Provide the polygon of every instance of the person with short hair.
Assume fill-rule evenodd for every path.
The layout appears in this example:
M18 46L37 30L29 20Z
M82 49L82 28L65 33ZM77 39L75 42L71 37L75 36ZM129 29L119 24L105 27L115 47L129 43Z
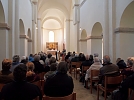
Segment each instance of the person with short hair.
M8 84L4 85L1 91L1 97L0 99L9 100L32 100L36 98L38 96L39 96L39 100L42 100L42 95L40 90L39 87L33 84L27 82L26 79L27 68L25 64L19 64L19 66L18 64L14 70L13 74L14 78L14 81Z
M74 86L72 77L70 76L68 76L67 71L68 67L67 69L67 63L65 62L60 62L57 67L57 73L52 77L47 79L44 85L44 93L46 96L55 97L60 97L67 96L71 94L72 94Z
M11 65L10 71L13 72L17 65L21 64L20 63L19 60L20 62L20 56L18 55L14 55L13 58L12 67Z
M10 82L13 81L13 75L11 71L10 70L10 69L12 62L10 59L4 59L2 62L2 70L0 72L0 83L1 83L5 84Z

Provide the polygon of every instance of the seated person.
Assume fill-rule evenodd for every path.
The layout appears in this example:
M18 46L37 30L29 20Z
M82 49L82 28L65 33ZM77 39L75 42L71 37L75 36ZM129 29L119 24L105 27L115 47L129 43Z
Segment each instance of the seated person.
M90 78L91 70L101 70L99 69L103 66L102 65L99 58L97 57L95 57L94 60L94 62L89 68L86 72L85 80L86 80L87 82L88 78Z
M26 64L28 61L28 57L24 56L23 55L20 63Z
M131 57L132 65L133 74L132 74L125 79L123 81L120 86L119 90L115 90L114 92L113 99L116 100L117 100L118 97L118 100L128 100L128 88L130 88L134 89L134 57Z
M12 62L10 59L4 59L2 62L2 70L0 72L0 83L1 83L5 84L10 82L13 81L13 75L11 71L10 70L10 69Z
M72 94L74 86L72 77L70 76L68 76L67 71L67 63L65 62L61 62L58 64L57 71L56 75L50 78L47 78L47 79L44 85L44 93L46 96L55 97L60 97L67 96L71 94Z
M34 64L32 62L28 62L26 65L27 67L26 80L29 82L34 82L40 80L40 78L37 73L36 75L33 70L34 70Z
M119 69L117 65L116 67L116 65L111 63L110 61L110 57L107 55L106 54L103 58L103 67L100 68L100 75L99 73L100 79L99 84L105 85L104 84L104 76L107 75L113 75L111 76L115 75L119 75Z
M50 66L50 71L47 72L44 76L44 80L45 80L50 77L51 77L56 74L57 70L57 63L52 63Z
M42 100L42 95L40 90L39 87L33 84L29 83L24 80L26 80L26 76L27 68L25 64L19 64L14 70L13 74L14 78L14 81L8 84L4 85L1 91L1 97L0 99L9 100L32 100L36 98L38 95L40 99L38 100Z
M124 62L125 61L120 58L117 58L116 63L119 68L119 69L123 69L126 68L126 63Z
M133 61L132 57L129 57L127 60L127 67L122 70L121 73L121 74L126 76L127 77L131 75L132 73L133 75L132 64L133 66Z

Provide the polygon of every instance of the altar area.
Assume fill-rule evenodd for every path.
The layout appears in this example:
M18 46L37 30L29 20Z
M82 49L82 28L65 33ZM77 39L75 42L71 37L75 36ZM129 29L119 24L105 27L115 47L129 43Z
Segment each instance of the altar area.
M56 51L57 53L58 47L58 42L46 42L47 54L50 53L53 55L55 55Z

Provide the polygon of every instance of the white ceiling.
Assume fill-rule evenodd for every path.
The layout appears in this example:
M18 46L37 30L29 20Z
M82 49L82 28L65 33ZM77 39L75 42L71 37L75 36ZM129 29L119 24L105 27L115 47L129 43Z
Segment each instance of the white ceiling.
M70 18L70 14L72 7L71 8L72 4L72 0L38 0L38 18L41 18L42 20L42 26L46 28L51 28L47 26L53 26L54 29L55 28L59 28L58 24L57 26L58 27L54 27L55 24L58 23L59 23L61 29L62 26L63 28L64 22L65 20ZM47 21L48 20L50 21Z

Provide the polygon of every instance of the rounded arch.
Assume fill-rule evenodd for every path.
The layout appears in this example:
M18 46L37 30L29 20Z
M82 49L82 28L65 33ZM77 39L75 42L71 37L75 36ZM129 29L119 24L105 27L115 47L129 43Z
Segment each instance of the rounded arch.
M43 19L42 23L42 27L45 22L46 21L50 19L51 19L55 20L59 22L61 29L63 25L62 24L61 20L55 17L48 17L44 19Z
M81 33L81 39L85 39L87 37L87 33L85 29L83 29Z
M134 8L134 1L132 1L125 9L121 17L120 23L120 27L127 27L134 28L134 10L133 12Z
M96 22L93 26L91 34L91 36L101 36L102 34L102 30L103 32L102 27L102 26L100 22Z
M31 38L31 31L29 27L28 29L28 36L30 40Z
M69 13L66 7L59 3L60 2L53 1L53 2L50 0L48 1L46 1L48 2L44 4L43 1L38 10L40 16L41 15L42 15L45 10L50 9L57 9L64 13L64 14L67 20L68 18L69 20Z
M3 6L1 0L0 3L0 23L4 23L5 21L5 15Z
M23 21L22 20L21 18L19 21L20 34L25 34L25 30Z

